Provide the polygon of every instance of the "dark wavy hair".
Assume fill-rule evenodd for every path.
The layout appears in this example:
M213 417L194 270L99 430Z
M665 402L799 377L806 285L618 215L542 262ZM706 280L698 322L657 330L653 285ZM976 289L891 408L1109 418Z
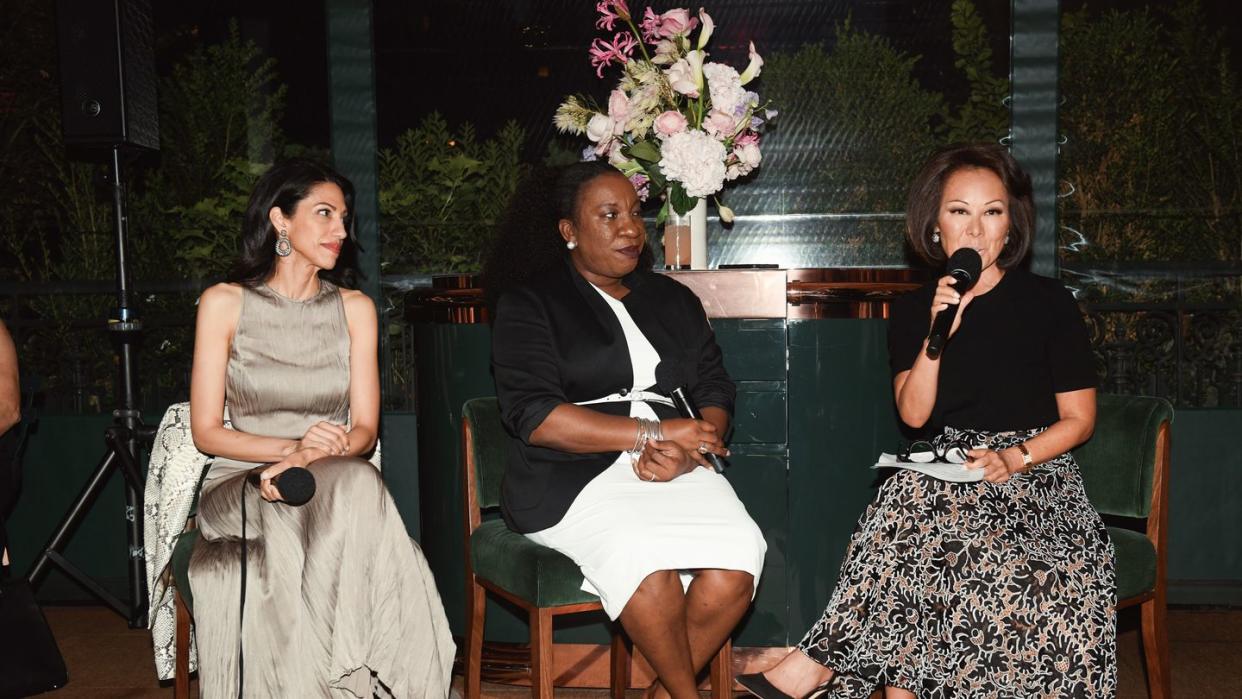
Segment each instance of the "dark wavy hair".
M489 304L492 308L503 291L539 278L565 260L569 254L558 228L560 219L576 220L580 196L587 184L600 176L621 174L616 168L603 161L585 161L554 169L535 167L518 185L484 263L484 282ZM645 241L636 269L652 269L654 257Z
M277 206L287 216L293 216L296 209L315 186L324 183L335 183L342 191L348 213L345 222L349 240L343 247L336 266L331 270L321 270L319 276L342 286L353 287L357 276L357 244L354 227L354 187L348 179L327 165L306 158L292 158L275 164L260 177L251 194L244 217L239 255L227 277L228 281L252 287L262 284L274 273L276 262L275 245L277 233L269 218L270 209Z
M944 250L940 244L932 242L931 237L936 227L945 183L952 174L963 169L986 169L997 175L1008 193L1010 226L1009 239L997 261L999 268L1009 269L1020 263L1030 249L1035 227L1035 208L1030 177L1003 146L990 143L958 143L940 149L924 164L911 185L907 202L906 234L913 251L922 259L937 267L945 262Z

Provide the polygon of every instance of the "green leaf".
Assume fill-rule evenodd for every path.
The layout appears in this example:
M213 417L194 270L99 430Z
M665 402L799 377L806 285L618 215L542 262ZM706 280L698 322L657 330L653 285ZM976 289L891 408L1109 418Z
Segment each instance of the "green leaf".
M669 211L669 204L667 200L665 200L662 205L657 215L656 222L657 226L661 226L667 219Z
M659 147L652 140L643 140L621 150L631 158L651 163L658 163L661 158Z
M697 205L698 199L690 196L686 193L684 187L678 182L672 182L668 189L668 200L672 207L672 210L679 214L683 214L687 213Z

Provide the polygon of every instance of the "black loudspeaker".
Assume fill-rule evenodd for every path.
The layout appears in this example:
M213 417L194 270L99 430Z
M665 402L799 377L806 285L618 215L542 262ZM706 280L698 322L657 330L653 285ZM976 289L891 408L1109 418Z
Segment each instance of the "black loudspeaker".
M66 146L159 150L158 113L153 44L153 26L150 0L56 0L62 100L62 125Z

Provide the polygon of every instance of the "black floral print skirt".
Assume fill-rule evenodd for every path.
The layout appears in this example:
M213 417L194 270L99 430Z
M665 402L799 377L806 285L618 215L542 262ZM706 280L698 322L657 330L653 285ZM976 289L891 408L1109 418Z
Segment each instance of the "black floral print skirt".
M836 671L821 697L867 697L879 686L906 688L922 699L981 697L1113 697L1116 684L1114 554L1102 520L1088 502L1075 459L1068 452L1001 483L946 483L905 469L888 478L862 516L850 542L835 591L823 615L797 647L812 659ZM994 433L948 428L933 441L940 449L962 440L998 450L1023 441L1043 430Z

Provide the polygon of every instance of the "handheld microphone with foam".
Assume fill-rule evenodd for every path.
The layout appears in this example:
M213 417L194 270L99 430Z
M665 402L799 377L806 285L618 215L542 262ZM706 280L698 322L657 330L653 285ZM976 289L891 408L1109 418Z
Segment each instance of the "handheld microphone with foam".
M948 261L946 273L956 280L950 285L960 294L964 294L974 286L982 270L982 259L976 250L964 247L955 251ZM936 314L929 334L926 355L929 359L937 359L942 352L958 308L958 304L954 304Z
M655 374L658 388L669 395L678 411L682 417L697 420L703 419L697 407L687 393L685 387L687 383L684 366L678 362L666 360L661 362L656 366ZM717 473L723 473L725 463L716 453L708 452L703 455Z
M280 492L283 502L288 505L297 506L303 505L313 497L316 491L316 483L313 475L309 470L299 467L292 467L275 476L272 480ZM247 483L257 488L260 484L260 473L268 467L264 466L252 470L247 477Z

